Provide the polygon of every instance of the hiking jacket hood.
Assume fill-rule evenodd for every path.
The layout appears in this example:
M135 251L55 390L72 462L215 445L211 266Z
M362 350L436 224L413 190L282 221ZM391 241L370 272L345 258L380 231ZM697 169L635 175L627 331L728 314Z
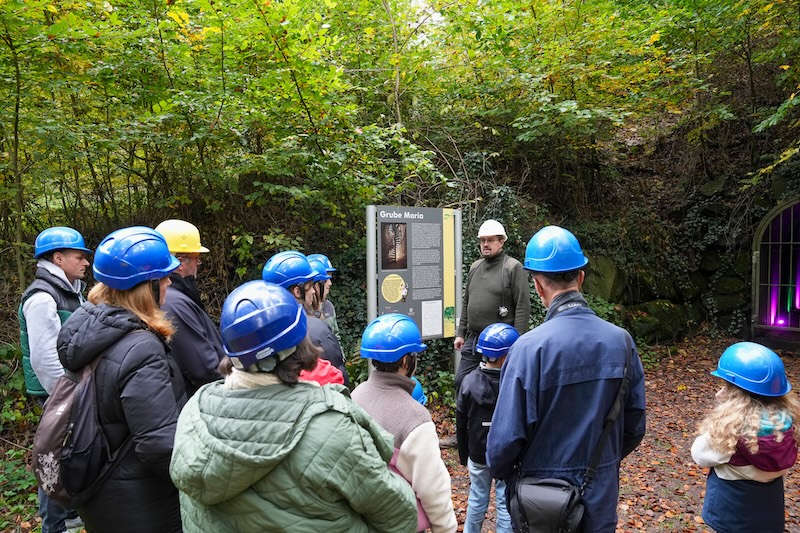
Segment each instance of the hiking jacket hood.
M126 335L135 330L145 329L144 325L136 316L126 309L105 305L85 304L74 312L70 319L63 325L58 337L59 358L63 366L70 371L77 372Z

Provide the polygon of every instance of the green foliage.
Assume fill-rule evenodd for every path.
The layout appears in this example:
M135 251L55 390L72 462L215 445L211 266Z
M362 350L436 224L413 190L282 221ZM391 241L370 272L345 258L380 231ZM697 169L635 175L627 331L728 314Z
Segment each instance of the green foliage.
M649 345L642 339L635 339L636 345L639 356L646 371L649 370L655 369L659 364L664 355L657 347L653 347Z
M287 236L281 230L270 229L268 233L259 236L259 238L238 228L231 237L232 243L231 252L238 265L235 269L236 276L241 282L260 278L262 266L269 256L282 250L293 250L300 249L302 242L300 238Z
M36 480L26 464L26 451L18 448L11 448L5 451L4 456L0 462L0 513L0 529L7 531L13 530L19 523L17 519L20 515L23 520L31 520L35 517L37 500L36 485Z
M26 397L24 378L21 362L21 353L18 346L9 344L0 344L0 373L3 377L3 382L0 388L0 433L23 430L38 422L41 410L38 406L34 406L30 398Z
M434 373L429 373L425 375L425 389L426 393L430 398L447 407L454 412L456 407L455 386L454 380L455 376L453 371L439 370Z
M755 126L753 131L756 133L761 133L773 127L782 122L789 117L794 109L800 102L800 98L796 98L796 93L792 93L789 98L782 103L774 112Z
M754 135L790 133L774 153L751 154L750 162L768 173L798 153L791 130L795 127L798 43L794 9L782 2L667 1L654 3L477 1L422 4L408 0L316 4L303 0L213 3L205 1L171 4L6 2L2 15L0 153L16 155L23 164L11 169L9 156L0 159L0 241L28 253L14 236L19 227L28 241L45 225L68 222L96 240L112 228L131 223L155 224L171 215L195 220L233 260L214 259L222 287L256 276L256 264L281 247L347 249L361 234L364 205L371 203L460 206L464 211L467 267L477 255L471 235L481 220L493 215L509 227L508 251L518 256L531 232L544 222L584 224L593 247L620 251L622 267L656 294L670 293L670 281L686 271L680 264L660 269L678 239L662 209L671 192L659 181L632 191L616 160L663 136L680 136L708 173L709 147L716 133L746 122ZM676 211L691 203L692 183L675 188ZM629 201L629 194L646 195L654 189L653 203ZM16 204L16 176L24 188L20 205ZM777 98L757 92L771 83ZM754 166L753 184L764 178Z
M584 294L585 297L590 308L602 319L620 326L624 326L623 322L623 318L618 306L599 297L588 294Z
M0 375L4 377L0 389L0 434L12 438L16 441L26 441L30 436L29 431L38 421L42 410L25 396L24 379L21 366L21 356L18 345L0 344ZM27 451L22 448L22 444L7 448L5 444L0 449L4 450L0 466L0 530L11 530L18 523L17 519L20 514L23 520L31 520L35 514L37 498L35 487L36 481L26 462Z

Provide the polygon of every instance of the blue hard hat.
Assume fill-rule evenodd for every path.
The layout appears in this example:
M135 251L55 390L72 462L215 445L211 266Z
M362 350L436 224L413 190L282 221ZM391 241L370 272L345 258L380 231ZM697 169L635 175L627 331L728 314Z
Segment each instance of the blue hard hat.
M309 261L316 260L321 261L325 266L326 272L332 272L338 270L333 267L332 263L326 255L318 253L314 254L310 254L307 256Z
M233 290L223 303L220 320L220 329L225 353L232 358L238 358L244 369L265 358L298 345L306 337L307 323L305 312L290 292L275 284L256 280L247 282Z
M310 257L308 261L314 273L313 281L317 282L321 281L325 281L331 279L331 276L327 273L325 265L323 262L317 259L312 259Z
M274 255L267 261L262 270L262 280L268 282L274 283L284 288L288 288L297 285L301 285L306 282L313 280L315 274L305 255L297 251L285 251Z
M480 334L474 350L489 359L495 359L506 355L513 343L519 338L519 334L514 327L506 323L494 323L484 328Z
M751 342L739 342L728 347L723 353L719 360L717 370L711 372L711 374L749 392L764 396L783 396L791 390L791 386L787 378L782 360L775 352L764 346Z
M40 232L35 240L34 255L35 259L46 253L61 249L72 249L81 251L91 253L90 249L86 248L83 236L77 230L67 227L51 227Z
M142 226L135 226L117 230L105 237L98 246L94 256L93 271L95 279L114 289L127 290L145 281L163 278L180 266L180 262L169 252L167 243L162 235L151 228Z
M577 239L569 230L556 226L546 226L533 235L527 244L524 261L524 268L536 272L564 272L584 267L588 262Z
M421 334L415 322L408 316L398 313L390 313L378 317L371 321L365 329L362 335L360 353L362 358L367 358L387 363L392 363L397 361L407 354L426 350L427 346L422 343Z
M423 388L420 382L416 377L412 377L411 379L415 384L412 394L412 398L424 406L427 404L427 397L424 392Z

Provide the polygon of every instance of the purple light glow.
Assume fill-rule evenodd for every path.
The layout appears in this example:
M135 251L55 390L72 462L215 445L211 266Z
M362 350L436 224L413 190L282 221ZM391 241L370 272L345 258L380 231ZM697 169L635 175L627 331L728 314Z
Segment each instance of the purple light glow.
M774 281L770 288L770 325L776 325L776 318L777 308L779 296L779 288Z
M795 308L800 310L800 253L798 253L798 258L796 267L795 284Z
M778 319L776 323L777 325L781 326L785 325L785 320L783 319Z
M771 275L769 291L769 323L772 327L776 325L777 311L780 294L780 258L778 248L772 248L770 255L770 267Z

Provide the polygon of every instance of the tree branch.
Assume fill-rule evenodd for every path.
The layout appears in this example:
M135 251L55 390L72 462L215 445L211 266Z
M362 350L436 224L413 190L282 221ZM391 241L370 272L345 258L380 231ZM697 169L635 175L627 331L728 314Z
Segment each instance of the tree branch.
M303 94L296 76L295 71L292 67L287 56L273 32L272 27L269 21L257 0L253 0L254 5L261 16L277 49L278 50L287 66L300 101L311 127L315 134L313 141L320 154L325 155L325 152L318 141L319 134L319 130L314 120Z

